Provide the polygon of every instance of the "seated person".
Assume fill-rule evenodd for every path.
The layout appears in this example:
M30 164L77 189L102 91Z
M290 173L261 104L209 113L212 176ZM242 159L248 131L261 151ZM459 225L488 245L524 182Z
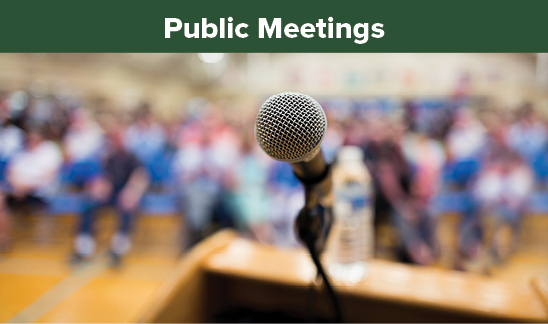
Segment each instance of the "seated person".
M546 150L546 146L548 143L548 135L544 125L537 116L531 104L524 104L517 112L517 119L513 125L509 128L505 139L508 145L513 151L517 152L530 167L534 167L536 161Z
M295 230L295 219L305 202L302 186L295 176L292 168L289 163L278 161L273 161L269 171L268 193L271 200L271 206L276 206L276 208L270 208L269 212L275 232L275 236L274 241L276 245L285 246L299 246L299 242Z
M145 165L149 165L156 158L162 153L166 144L166 135L163 129L155 120L148 105L143 105L136 113L135 123L128 127L124 137L124 141L125 145L129 151L136 155L139 160Z
M379 117L371 126L371 136L364 146L366 164L372 175L375 193L374 210L375 224L377 228L388 220L396 228L401 241L397 247L400 261L424 265L434 263L434 241L431 220L425 206L415 195L421 193L413 189L411 167L404 155L400 140L393 126L388 120Z
M71 122L63 138L63 146L66 160L69 170L69 178L73 185L81 186L90 178L94 176L99 170L99 160L104 146L103 131L97 122L95 122L89 112L83 108L79 108L71 113Z
M10 113L5 98L0 98L0 253L5 249L7 249L8 227L8 220L7 212L5 212L5 191L7 190L8 186L6 182L6 167L10 160L16 153L22 149L23 141L23 132L9 120Z
M182 251L186 251L218 228L232 225L232 219L229 196L227 190L227 185L230 181L230 177L234 175L231 167L238 164L239 144L239 138L230 125L224 125L212 115L203 119L190 122L181 129L180 147L175 155L171 170L178 183L180 208L184 216L181 239Z
M521 219L526 210L529 197L532 192L534 179L531 171L526 162L514 151L507 144L507 124L505 118L497 117L490 123L483 164L475 180L470 186L471 206L470 211L466 214L459 233L459 254L458 267L467 271L486 272L492 263L504 260L516 246ZM505 238L509 228L511 239L506 242L500 239Z
M532 192L534 179L530 169L517 153L507 149L501 149L490 154L473 187L473 194L478 206L477 210L480 214L478 216L483 226L485 251L497 261L502 261L509 257L517 244L521 220L526 210L529 196ZM505 228L510 230L510 238L509 242L504 242L503 237Z
M13 124L9 117L9 113L0 103L0 163L6 164L13 155L22 149L23 141L23 133L20 128ZM3 174L0 175L0 179L4 179Z
M258 147L251 145L255 142L250 136L245 135L240 160L236 163L232 172L233 178L231 192L231 196L235 211L236 224L241 232L262 243L273 243L275 231L274 233L269 217L269 198L267 193L268 167L270 161L265 159L264 155L260 155L253 149Z
M0 194L0 243L4 249L7 249L9 244L9 229L8 216L9 210L19 210L23 207L31 207L33 211L37 211L41 212L46 211L49 203L57 192L59 171L62 164L62 155L61 151L57 145L51 141L45 140L43 130L38 127L31 126L26 136L24 149L12 157L8 166L7 173L7 188L4 194Z
M129 251L131 244L129 237L133 218L140 201L148 186L148 174L135 155L128 151L123 144L123 132L113 127L107 133L108 146L106 156L102 166L103 174L96 177L88 183L84 210L82 214L78 229L78 234L75 240L75 251L72 257L72 262L79 262L91 256L95 251L96 245L93 235L93 225L99 210L104 206L111 206L115 208L119 217L119 228L116 234L111 238L111 264L116 267L120 264L122 256Z
M451 186L455 186L459 189L464 189L474 177L478 170L479 165L481 164L482 156L487 144L487 132L485 127L482 123L475 115L471 109L467 107L461 107L455 114L455 120L447 135L446 142L448 157L446 172L451 176L447 179Z

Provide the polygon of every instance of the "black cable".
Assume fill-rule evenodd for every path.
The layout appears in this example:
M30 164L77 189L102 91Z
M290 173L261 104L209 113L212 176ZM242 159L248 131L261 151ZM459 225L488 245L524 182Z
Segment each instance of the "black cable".
M307 322L312 323L318 322L316 321L315 315L316 293L316 287L315 280L311 280L308 290L307 302L306 317ZM320 274L318 272L315 279L319 278Z
M331 300L332 305L335 312L336 322L343 323L343 317L340 302L334 291L327 275L325 272L317 254L314 242L313 240L307 239L306 244L308 248L314 263L316 267L318 272L321 276L323 280L329 296Z

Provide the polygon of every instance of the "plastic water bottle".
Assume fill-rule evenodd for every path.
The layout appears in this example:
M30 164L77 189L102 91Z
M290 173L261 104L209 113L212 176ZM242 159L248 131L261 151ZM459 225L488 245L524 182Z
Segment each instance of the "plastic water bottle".
M357 283L366 277L368 270L368 261L373 255L374 236L371 203L371 177L363 161L363 151L357 146L344 146L337 155L337 162L332 172L333 182L334 199L333 210L335 219L326 250L327 267L330 275L334 280L351 284Z

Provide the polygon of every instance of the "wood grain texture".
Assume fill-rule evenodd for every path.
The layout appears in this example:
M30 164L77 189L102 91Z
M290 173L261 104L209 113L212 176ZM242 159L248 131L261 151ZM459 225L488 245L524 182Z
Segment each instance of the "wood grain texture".
M193 248L189 252L179 263L174 270L163 283L153 298L153 306L143 314L140 321L144 323L169 323L192 322L204 322L207 316L206 311L207 296L205 296L203 262L209 257L222 249L236 238L236 233L229 230L219 232L205 240Z
M142 318L142 322L203 322L212 316L213 312L234 307L246 307L260 310L285 312L301 316L305 315L307 295L316 272L308 254L304 249L284 249L263 245L240 238L234 232L225 231L216 234L195 247L187 257L181 261L173 275L165 282L156 296L154 307ZM420 267L372 259L367 278L358 284L334 283L349 322L395 322L400 321L411 322L508 321L547 322L548 311L534 287L514 284L491 279L485 276L430 267ZM315 304L316 316L326 319L332 318L332 313L323 287L315 286L318 297Z
M531 282L534 289L538 294L547 311L548 311L548 277L544 276L544 277L537 276L532 279Z

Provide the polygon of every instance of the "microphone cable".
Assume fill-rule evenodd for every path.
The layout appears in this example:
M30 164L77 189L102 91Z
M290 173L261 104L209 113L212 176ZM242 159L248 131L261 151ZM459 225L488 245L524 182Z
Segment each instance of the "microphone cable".
M306 321L309 323L313 323L318 322L315 317L315 306L317 297L316 294L316 283L321 277L319 273L317 273L315 279L311 281L309 286L308 289L307 304L306 311Z
M307 235L306 244L318 272L321 276L331 301L332 306L335 312L335 322L340 323L344 323L342 311L339 299L334 290L327 275L324 270L315 247L314 241L311 237Z

